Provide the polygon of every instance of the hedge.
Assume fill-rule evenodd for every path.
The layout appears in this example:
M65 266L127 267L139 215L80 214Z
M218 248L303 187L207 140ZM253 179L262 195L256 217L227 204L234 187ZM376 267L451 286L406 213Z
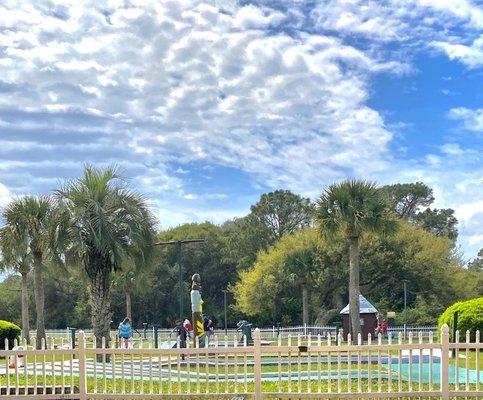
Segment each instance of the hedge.
M480 341L483 334L483 297L470 300L456 303L447 308L441 315L438 320L438 331L441 332L442 325L446 323L450 328L450 334L453 335L453 316L455 311L458 311L458 324L457 328L460 332L460 341L465 341L466 331L470 331L471 339L473 342L475 339L477 329L480 331Z
M19 338L21 332L21 328L15 324L4 320L0 320L0 349L5 349L5 339L9 339L9 347L12 348L14 340Z

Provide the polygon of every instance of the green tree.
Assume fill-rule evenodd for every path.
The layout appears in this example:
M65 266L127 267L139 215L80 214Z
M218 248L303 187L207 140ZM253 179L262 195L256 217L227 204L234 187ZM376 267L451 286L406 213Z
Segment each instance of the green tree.
M23 247L26 242L28 245L28 251L33 259L34 277L34 289L36 312L37 345L40 349L42 339L45 339L45 334L44 307L45 303L44 292L44 271L46 264L51 258L55 244L55 230L54 219L55 209L51 198L44 196L40 197L26 196L11 201L3 211L3 217L7 225L10 227L11 233L16 241Z
M323 291L320 277L324 274L324 269L332 267L333 263L327 245L318 235L314 228L306 228L295 233L284 237L265 252L260 252L255 263L252 268L240 271L240 279L231 290L235 297L237 308L247 316L258 318L259 322L264 324L283 320L287 323L309 323L309 311L312 303L320 307L326 293L330 299L330 294ZM331 273L331 283L336 282ZM302 319L298 318L302 310ZM310 299L313 293L318 294Z
M223 318L223 290L227 289L236 279L236 263L227 250L228 239L223 228L208 222L203 223L188 223L159 233L158 237L159 241L176 241L184 239L205 239L202 243L185 244L183 248L182 273L183 278L182 285L183 300L185 305L189 304L189 297L192 273L200 273L202 280L202 294L204 302L204 312L218 321ZM177 271L178 253L178 246L163 246L159 256L158 268L168 272L167 276L172 277L173 283L166 302L170 304L165 310L171 312L168 317L172 320L174 316L178 314L178 292L179 288ZM190 307L185 307L186 313ZM168 294L163 293L163 298ZM231 312L229 317L233 317Z
M473 280L462 266L459 258L455 253L452 241L445 237L436 236L428 232L417 225L406 221L399 221L397 232L392 236L367 235L361 242L361 288L370 296L370 300L377 305L384 303L390 308L388 310L399 312L404 309L404 289L403 280L407 280L407 301L408 309L416 308L418 304L425 305L424 310L431 310L426 319L434 321L445 306L458 299L464 299L474 296L475 290ZM408 323L423 319L414 312L408 312Z
M142 197L128 189L115 170L111 168L102 171L86 165L83 177L69 183L66 187L56 191L56 197L60 205L63 246L66 259L83 267L90 281L92 318L93 331L99 346L103 337L109 342L111 315L110 305L111 273L119 271L127 259L144 264L152 252L154 241L153 219Z
M414 183L410 183L387 185L381 188L389 199L391 208L399 218L412 219L418 212L420 207L428 207L434 201L433 192L428 186L421 182Z
M391 233L396 229L396 224L388 210L388 206L381 190L374 183L361 180L349 180L340 183L331 185L320 198L317 204L316 216L320 231L324 235L341 234L348 241L350 261L349 270L349 294L350 314L352 333L355 339L360 332L359 299L360 290L359 285L360 278L359 259L360 254L359 243L361 238L364 234L372 232L381 233Z
M13 270L21 275L21 292L22 314L22 326L23 338L30 344L29 302L28 285L28 275L31 269L32 260L28 251L28 243L24 241L17 241L13 230L10 226L6 226L0 229L0 249L2 258L0 260L0 270L6 271Z
M468 270L472 271L483 272L483 248L479 250L479 251L476 258L472 261L468 263Z
M285 235L290 234L312 224L312 212L313 208L308 199L298 196L287 190L279 190L262 195L257 203L251 206L251 212L245 217L226 222L221 226L227 239L226 257L230 258L240 269L246 269L252 266L259 251L265 250Z
M309 236L299 235L295 236L301 241L299 249L295 249L286 256L284 263L284 272L287 274L288 278L300 285L302 302L302 323L305 325L309 325L309 289L313 283L313 276L316 272L317 265L316 260L316 250L315 252L316 241Z
M454 241L456 241L458 234L457 227L458 221L454 215L454 210L450 209L431 209L429 208L419 213L415 217L415 221L426 230L437 236L444 236Z
M113 280L113 286L120 290L124 296L125 304L125 316L134 322L133 313L133 298L140 295L145 296L150 289L150 281L148 280L149 270L153 268L152 262L144 264L142 269L138 267L141 264L130 261L122 267L122 271L115 276ZM155 259L153 257L150 261Z
M287 190L277 190L266 194L263 194L258 202L251 206L251 216L259 225L267 230L271 245L285 235L292 233L311 224L312 220L311 214L312 208L309 199L297 195Z
M271 242L267 228L258 224L257 220L250 214L242 218L239 218L225 222L221 227L223 234L226 239L225 257L239 269L246 269L252 266L255 261L259 251L267 249Z
M21 277L17 275L7 275L4 281L0 283L0 317L5 320L11 321L15 323L20 325L21 321L21 301L20 296L18 296L20 285L21 287Z

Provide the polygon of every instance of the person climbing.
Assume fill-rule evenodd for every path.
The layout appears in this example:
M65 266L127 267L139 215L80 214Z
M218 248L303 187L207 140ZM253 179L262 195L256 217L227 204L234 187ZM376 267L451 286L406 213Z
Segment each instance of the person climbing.
M132 339L132 327L130 321L130 320L127 316L119 326L119 330L120 344L122 348L129 348L131 337Z

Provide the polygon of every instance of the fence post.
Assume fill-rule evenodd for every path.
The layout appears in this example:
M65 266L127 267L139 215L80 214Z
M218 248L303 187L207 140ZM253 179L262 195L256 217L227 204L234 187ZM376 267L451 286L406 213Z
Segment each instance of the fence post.
M80 331L78 338L78 352L79 374L79 400L87 400L87 387L86 364L86 349L85 336L84 331Z
M253 345L254 353L254 400L261 400L261 365L262 361L261 356L261 332L257 327L254 332L254 347Z
M441 371L440 375L441 379L441 400L449 400L449 356L449 328L447 324L442 325L441 338Z

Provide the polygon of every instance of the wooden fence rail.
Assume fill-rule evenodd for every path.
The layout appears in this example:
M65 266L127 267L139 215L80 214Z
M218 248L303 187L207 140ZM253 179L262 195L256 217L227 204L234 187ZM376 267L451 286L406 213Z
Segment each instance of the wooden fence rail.
M274 342L264 345L260 330L255 329L253 346L247 346L246 339L240 342L239 335L233 334L222 338L215 336L203 344L186 342L186 349L178 340L169 342L166 348L152 348L152 342L137 348L116 348L112 341L108 348L105 341L87 346L85 332L79 332L78 346L74 348L43 343L40 350L16 343L5 343L5 349L0 351L0 395L8 399L150 399L173 398L321 398L399 398L408 397L449 399L453 397L482 398L483 373L480 367L480 353L483 348L478 330L473 336L466 332L463 342L456 334L456 342L450 342L449 327L444 325L440 340L433 340L433 333L429 332L427 341L423 341L423 331L416 334L410 331L406 341L400 331L395 339L390 335L386 341L381 336L362 342L360 335L354 342L350 336L344 343L341 333L336 338L330 334L279 336Z

